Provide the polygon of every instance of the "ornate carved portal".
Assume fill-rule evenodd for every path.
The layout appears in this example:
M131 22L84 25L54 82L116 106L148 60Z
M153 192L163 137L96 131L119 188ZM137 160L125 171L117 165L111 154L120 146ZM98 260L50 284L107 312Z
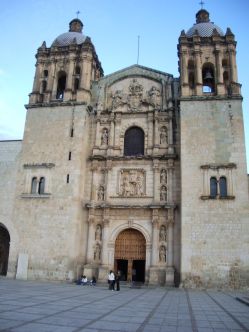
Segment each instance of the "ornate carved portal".
M115 270L119 270L121 274L122 280L133 281L137 281L144 282L145 274L146 248L146 242L144 236L139 231L130 228L123 231L119 234L116 240L115 245Z

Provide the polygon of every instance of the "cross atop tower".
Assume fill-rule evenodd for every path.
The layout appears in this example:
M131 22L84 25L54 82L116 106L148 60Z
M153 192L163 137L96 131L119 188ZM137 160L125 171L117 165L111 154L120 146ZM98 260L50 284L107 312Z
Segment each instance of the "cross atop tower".
M205 3L204 4L203 0L201 0L199 4L201 5L201 9L203 9L203 7Z
M76 13L78 19L78 16L80 13L79 9Z

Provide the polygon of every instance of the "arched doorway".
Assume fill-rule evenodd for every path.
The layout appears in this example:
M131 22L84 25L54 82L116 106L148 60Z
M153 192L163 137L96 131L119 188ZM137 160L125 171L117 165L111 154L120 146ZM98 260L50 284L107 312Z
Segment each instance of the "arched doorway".
M114 254L115 262L115 270L121 272L121 280L144 282L145 280L145 273L146 251L146 241L142 233L134 229L130 228L121 232L118 236L115 243L115 256Z
M3 226L5 225L0 224L0 275L7 275L8 266L9 250L10 240L10 236L8 230Z

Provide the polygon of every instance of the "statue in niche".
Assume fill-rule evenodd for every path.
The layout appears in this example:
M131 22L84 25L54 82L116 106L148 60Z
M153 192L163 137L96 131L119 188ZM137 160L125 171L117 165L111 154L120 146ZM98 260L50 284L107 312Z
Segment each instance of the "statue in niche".
M162 186L160 192L160 201L166 201L167 199L167 190L166 186Z
M108 140L109 136L108 129L104 128L102 132L101 139L101 145L108 145Z
M166 250L165 246L160 246L159 255L159 260L161 263L165 263L166 261Z
M155 108L159 108L161 104L161 93L159 89L157 88L158 87L152 86L151 90L148 92L150 104L154 106Z
M166 232L166 228L163 224L160 228L159 236L159 240L165 242L166 242L167 233Z
M167 173L165 169L162 169L160 175L160 182L164 184L168 183L167 182Z
M122 91L121 90L117 90L112 96L112 109L115 109L124 104Z
M97 240L101 241L102 235L102 229L101 225L97 225L96 227L95 236L95 240Z
M105 192L104 187L102 186L100 186L97 194L98 200L103 201L104 200Z
M130 92L128 98L128 102L129 110L134 111L138 110L142 103L143 90L143 86L141 84L140 85L136 79L133 79L133 80L129 87Z
M166 127L162 127L160 131L160 144L165 145L167 144L167 129Z
M101 256L101 248L99 244L97 243L95 246L94 255L94 259L95 261L99 261Z

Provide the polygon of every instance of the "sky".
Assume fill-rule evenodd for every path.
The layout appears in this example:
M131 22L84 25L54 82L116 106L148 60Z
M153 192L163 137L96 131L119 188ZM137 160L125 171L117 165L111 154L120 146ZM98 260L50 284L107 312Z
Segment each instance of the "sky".
M0 66L0 140L11 139L22 139L25 122L26 110L24 105L28 103L28 96L32 89L35 70L35 53L45 39L48 47L59 34L69 31L67 26L71 20L76 17L76 12L80 11L79 17L84 25L83 33L91 38L106 75L137 63L137 53L138 35L140 40L139 57L139 64L151 68L172 74L179 78L178 66L177 47L178 40L181 30L187 31L195 22L195 14L201 7L198 0L102 0L13 0L9 1L3 0L1 4L0 19L1 39ZM248 28L249 0L205 0L204 8L210 12L210 20L226 32L226 27L230 27L237 41L237 62L239 83L242 83L243 109L246 139L248 174L249 172L249 68L248 64L249 50Z

